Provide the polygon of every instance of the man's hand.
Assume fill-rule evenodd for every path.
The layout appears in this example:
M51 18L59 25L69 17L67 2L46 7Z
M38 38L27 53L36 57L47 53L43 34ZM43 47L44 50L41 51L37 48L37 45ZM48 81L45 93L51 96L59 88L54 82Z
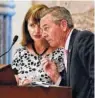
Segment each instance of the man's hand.
M43 58L41 61L41 63L43 67L44 72L49 76L54 83L56 83L58 79L60 76L59 71L58 73L58 69L55 63L53 62L55 61L52 61L47 58Z

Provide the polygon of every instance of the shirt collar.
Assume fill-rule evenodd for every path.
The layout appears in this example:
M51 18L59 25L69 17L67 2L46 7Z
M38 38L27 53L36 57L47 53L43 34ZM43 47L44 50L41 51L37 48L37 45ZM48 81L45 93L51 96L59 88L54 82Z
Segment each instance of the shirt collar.
M72 29L67 38L65 45L65 49L68 50L69 42L71 37L72 31L75 29Z

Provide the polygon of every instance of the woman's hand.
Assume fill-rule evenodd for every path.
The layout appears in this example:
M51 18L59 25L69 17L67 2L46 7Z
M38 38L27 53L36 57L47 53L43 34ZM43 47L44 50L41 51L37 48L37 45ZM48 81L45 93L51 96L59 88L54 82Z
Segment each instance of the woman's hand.
M15 78L18 86L19 83L19 79L18 75L15 75Z
M17 74L16 76L15 74L15 76L17 83L18 86L26 86L31 83L32 83L32 80L26 79L25 79L22 81Z
M32 81L28 79L24 79L21 83L19 80L19 86L26 86L31 83L32 83Z
M44 72L49 76L54 83L56 83L58 79L60 76L59 71L58 73L58 69L55 63L47 58L43 58L41 61L41 63L43 67Z

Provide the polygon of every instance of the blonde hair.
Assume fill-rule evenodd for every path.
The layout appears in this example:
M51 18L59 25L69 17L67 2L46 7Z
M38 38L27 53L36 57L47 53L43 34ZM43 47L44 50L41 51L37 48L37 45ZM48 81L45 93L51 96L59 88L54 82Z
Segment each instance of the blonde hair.
M23 22L22 29L22 39L21 44L24 46L30 43L34 43L33 39L31 38L29 33L28 30L27 26L28 22L28 19L32 16L33 21L37 24L40 22L40 15L41 11L42 11L48 8L46 5L42 4L37 4L39 5L32 5L26 14Z

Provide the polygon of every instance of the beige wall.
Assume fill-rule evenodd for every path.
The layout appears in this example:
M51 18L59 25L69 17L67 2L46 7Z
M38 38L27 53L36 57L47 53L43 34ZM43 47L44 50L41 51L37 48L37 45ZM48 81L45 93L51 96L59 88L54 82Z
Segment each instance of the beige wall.
M12 20L13 20L12 26L12 30L13 34L12 32L13 36L12 34L13 38L15 35L18 35L19 37L18 41L16 42L12 49L12 57L18 47L20 46L20 42L22 37L21 36L22 36L21 33L23 20L26 13L31 5L31 1L25 1L27 0L23 1L17 0L19 1L15 0L16 7L15 8L16 14L14 15Z
M50 7L50 6L54 6L57 5L66 7L71 13L72 15L75 26L75 28L82 29L82 30L87 29L92 31L93 33L94 31L94 1L92 0L83 0L85 1L79 0L80 1L76 0L69 0L71 1L67 0L52 0L54 1L48 0L50 1L32 1L33 4L36 4L43 3Z

